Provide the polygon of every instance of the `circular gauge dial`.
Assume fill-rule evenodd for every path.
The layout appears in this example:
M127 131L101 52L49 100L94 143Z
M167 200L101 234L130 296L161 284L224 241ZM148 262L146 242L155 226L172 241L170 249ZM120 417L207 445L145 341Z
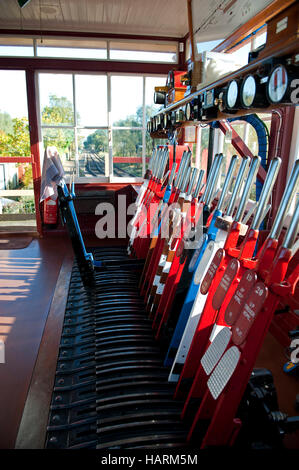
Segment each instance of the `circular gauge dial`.
M242 86L241 95L241 100L242 104L244 107L248 107L252 106L254 99L256 95L256 81L254 77L255 76L250 75L245 78Z
M269 77L267 86L268 96L272 103L279 103L284 97L286 93L288 86L288 74L286 68L281 65L277 65L272 71Z
M226 98L228 108L234 108L237 102L238 94L238 84L236 80L234 80L229 83L227 91L227 100Z
M186 104L185 111L186 120L189 121L191 120L192 107L190 102Z

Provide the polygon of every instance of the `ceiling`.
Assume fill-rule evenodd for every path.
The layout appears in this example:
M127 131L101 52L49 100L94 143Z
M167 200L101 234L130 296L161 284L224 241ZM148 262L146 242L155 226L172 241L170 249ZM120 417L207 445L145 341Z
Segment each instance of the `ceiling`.
M0 0L0 29L35 30L39 32L48 30L59 31L105 33L157 36L165 36L177 38L183 38L188 32L187 0L32 0L21 9L17 0ZM245 23L257 13L270 4L274 0L261 0L253 2L252 0L192 0L193 30L196 40L204 41L227 37Z
M182 37L188 33L187 4L186 0L62 0L31 0L22 10L18 5L17 0L0 0L0 29L26 29L70 31L146 35Z

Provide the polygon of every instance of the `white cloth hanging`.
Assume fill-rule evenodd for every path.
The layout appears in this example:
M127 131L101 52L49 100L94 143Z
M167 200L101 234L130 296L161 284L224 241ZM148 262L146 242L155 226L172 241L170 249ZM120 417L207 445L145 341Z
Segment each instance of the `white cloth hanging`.
M60 183L64 176L64 171L56 146L50 146L45 149L43 165L41 181L41 193L40 202L50 197L55 200L57 199L57 192L56 185Z

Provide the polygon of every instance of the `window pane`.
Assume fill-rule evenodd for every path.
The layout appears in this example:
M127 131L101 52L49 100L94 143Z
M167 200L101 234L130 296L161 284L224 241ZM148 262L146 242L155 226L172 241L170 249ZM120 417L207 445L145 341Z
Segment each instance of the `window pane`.
M65 39L45 39L37 41L37 55L41 57L73 58L90 59L107 59L107 46L105 41L74 39L75 38Z
M65 129L61 128L55 129L50 129L42 128L42 134L44 149L48 146L56 146L63 165L64 169L66 175L72 175L76 171L75 154L75 150L74 131L71 129Z
M146 120L157 113L162 106L163 105L155 104L154 101L154 97L155 87L160 86L165 86L167 77L162 77L156 76L158 77L152 76L154 77L146 77L146 90L145 94L146 114Z
M108 165L108 130L99 129L97 130L79 130L78 133L79 165L79 177L92 177L105 176L105 162L106 160Z
M110 58L116 60L144 61L151 62L164 62L173 63L177 62L177 43L172 43L168 44L151 42L146 43L140 42L110 42Z
M266 43L267 35L267 31L265 31L260 34L258 34L255 36L254 37L254 49L256 49L262 45Z
M88 126L107 126L107 77L103 75L76 75L75 78L76 100L77 120L77 125Z
M27 102L25 71L8 71L0 70L0 156L5 157L27 157L31 155L28 123ZM6 230L10 231L27 230L36 230L35 206L34 202L33 189L32 166L28 163L23 164L15 163L0 163L0 231Z
M196 40L196 49L195 53L196 57L198 56L196 55L206 51L211 51L219 44L223 41L223 39L219 39L217 40L201 42L197 42Z
M142 177L142 131L136 130L113 130L113 170L114 176L131 177Z
M114 126L125 127L141 127L143 119L142 107L143 97L143 78L134 76L111 76L111 83L112 105L112 122Z
M173 63L177 62L176 54L171 53L136 51L112 50L110 53L110 58L113 60L126 60L131 61L152 62Z
M0 37L0 56L7 56L32 57L34 56L33 39L29 38L22 38Z
M10 156L15 157L27 157L31 155L28 121L25 71L8 71L0 70L0 81L1 85L0 90L0 156L6 157ZM26 171L26 176L25 180L21 167L18 171L18 164L14 163L10 164L3 164L2 179L5 183L3 189L20 189L25 186L29 188L32 184L31 164Z
M51 125L74 125L73 95L72 76L71 74L39 74L40 100L40 108L42 124Z

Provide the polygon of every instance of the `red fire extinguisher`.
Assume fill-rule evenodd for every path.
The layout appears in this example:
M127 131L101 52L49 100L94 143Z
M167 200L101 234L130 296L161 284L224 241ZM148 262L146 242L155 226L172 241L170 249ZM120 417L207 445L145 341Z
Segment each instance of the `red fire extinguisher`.
M50 197L49 197L44 201L43 214L43 219L45 224L47 224L52 225L57 223L58 199L54 200Z

